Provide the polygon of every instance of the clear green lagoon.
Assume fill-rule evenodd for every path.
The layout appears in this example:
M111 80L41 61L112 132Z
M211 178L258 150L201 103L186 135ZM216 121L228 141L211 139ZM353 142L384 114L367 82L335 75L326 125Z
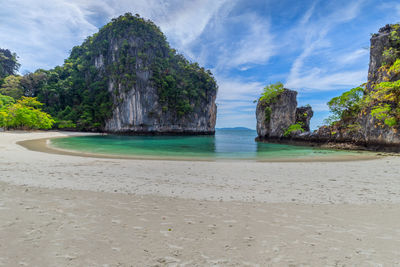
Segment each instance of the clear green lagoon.
M52 147L89 153L141 157L189 158L234 159L251 159L255 160L260 159L291 159L317 157L334 157L342 155L360 155L360 152L350 151L343 151L290 145L267 143L259 143L254 141L257 134L255 130L237 129L229 129L227 130L217 130L215 136L142 136L108 135L84 136L51 139L51 143Z

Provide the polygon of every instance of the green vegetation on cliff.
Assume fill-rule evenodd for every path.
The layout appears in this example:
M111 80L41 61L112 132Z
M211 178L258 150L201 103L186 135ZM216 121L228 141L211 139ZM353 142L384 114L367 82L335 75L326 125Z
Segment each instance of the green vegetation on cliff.
M274 84L270 84L265 87L264 88L259 100L268 104L271 103L273 103L276 99L284 90L284 85L280 82L278 82Z
M274 84L270 84L265 87L264 88L262 93L259 99L259 101L264 103L267 104L264 111L265 115L265 120L267 123L270 119L270 118L272 111L270 106L268 105L274 103L279 95L284 92L284 85L280 82L278 82Z
M383 58L382 65L386 65L388 66L393 65L396 60L400 57L400 24L395 24L390 26L393 28L389 35L389 47L386 47L383 51L382 56Z
M288 137L293 133L300 132L302 133L306 131L303 128L304 125L300 122L297 122L297 123L290 125L283 135L284 137Z

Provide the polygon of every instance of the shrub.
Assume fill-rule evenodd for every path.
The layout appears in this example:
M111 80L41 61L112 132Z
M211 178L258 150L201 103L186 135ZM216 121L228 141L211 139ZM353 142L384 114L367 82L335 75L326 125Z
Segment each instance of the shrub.
M42 112L40 108L43 104L37 101L36 98L27 97L23 97L15 103L11 101L8 102L8 104L0 106L0 127L14 128L19 129L49 129L53 126L54 121L48 113ZM4 96L0 95L0 100L2 103L5 98Z
M379 105L372 108L371 112L371 116L372 116L377 119L384 122L384 124L390 127L397 125L397 123L396 114L393 114L393 111L390 105L388 104L381 104L383 105Z
M284 91L284 87L282 83L281 82L277 82L277 83L266 86L263 90L263 92L259 100L264 102L268 104L273 103L280 94Z
M347 117L353 117L360 112L361 108L364 91L363 87L357 87L348 91L337 97L331 99L327 104L330 110L333 114L335 119L343 119Z
M272 111L271 107L267 106L266 105L264 112L265 117L265 121L268 122L270 119Z
M389 69L389 72L396 73L400 72L400 59L397 59Z
M286 131L285 130L284 136L287 137L291 135L292 133L297 132L299 131L303 133L304 132L306 131L301 127L303 127L302 123L298 122L298 123L290 125Z

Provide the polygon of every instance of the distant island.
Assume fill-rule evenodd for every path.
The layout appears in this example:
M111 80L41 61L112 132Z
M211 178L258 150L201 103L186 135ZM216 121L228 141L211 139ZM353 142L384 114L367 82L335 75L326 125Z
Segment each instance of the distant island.
M224 128L217 128L217 130L242 130L253 131L252 129L244 127L226 127Z
M39 110L50 115L52 119L45 127L37 123L11 123L13 112L2 103L4 119L0 119L0 128L49 128L85 131L101 131L117 133L153 133L213 134L215 130L216 115L217 111L215 101L218 87L210 71L201 67L196 63L191 63L169 46L164 35L154 23L139 16L128 13L113 20L84 41L82 45L73 48L70 56L63 65L50 70L41 69L23 76L16 75L19 65L16 60L17 56L8 50L0 50L0 95L12 97L14 102L24 97L34 98L42 108Z

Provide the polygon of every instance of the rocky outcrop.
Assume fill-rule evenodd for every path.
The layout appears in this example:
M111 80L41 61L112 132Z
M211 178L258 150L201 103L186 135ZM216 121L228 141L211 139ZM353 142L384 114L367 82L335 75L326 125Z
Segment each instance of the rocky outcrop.
M368 76L368 81L365 86L364 95L362 101L359 105L359 113L348 113L339 120L330 126L324 126L311 133L303 133L291 137L291 141L296 142L348 149L360 149L394 151L400 151L400 86L393 82L400 80L400 25L387 25L380 29L378 33L373 35L371 39L370 60ZM377 117L373 115L374 110L380 112ZM385 118L391 118L393 121L385 121Z
M372 35L370 42L370 58L368 76L368 81L366 87L368 91L372 90L374 85L378 84L378 83L391 80L394 81L400 79L400 73L392 73L388 72L386 68L381 67L385 65L389 66L393 64L398 57L399 59L400 55L395 51L400 51L400 41L393 39L394 33L398 33L399 29L398 25L387 25L381 28L378 33Z
M311 107L303 107L297 108L297 92L289 89L284 89L277 97L268 103L265 101L259 100L257 106L256 112L258 140L279 139L283 138L290 126L299 123L303 129L309 131L309 127L310 120L313 114Z
M311 106L306 106L304 107L300 107L296 109L296 123L300 123L305 131L305 132L309 132L310 130L310 122L313 115L313 111Z
M127 133L148 133L213 134L215 130L217 108L215 102L217 91L217 86L210 72L188 62L181 55L175 55L175 51L170 49L165 40L156 41L154 37L148 38L146 34L132 34L139 27L147 22L140 18L124 15L131 24L126 25L125 30L118 35L108 35L108 45L104 52L95 58L94 64L97 69L104 70L104 75L112 76L108 82L108 91L112 94L113 104L112 114L105 122L104 130L108 132ZM122 65L126 66L115 75L109 73L110 67ZM128 82L123 79L128 76ZM155 32L156 36L162 34Z

